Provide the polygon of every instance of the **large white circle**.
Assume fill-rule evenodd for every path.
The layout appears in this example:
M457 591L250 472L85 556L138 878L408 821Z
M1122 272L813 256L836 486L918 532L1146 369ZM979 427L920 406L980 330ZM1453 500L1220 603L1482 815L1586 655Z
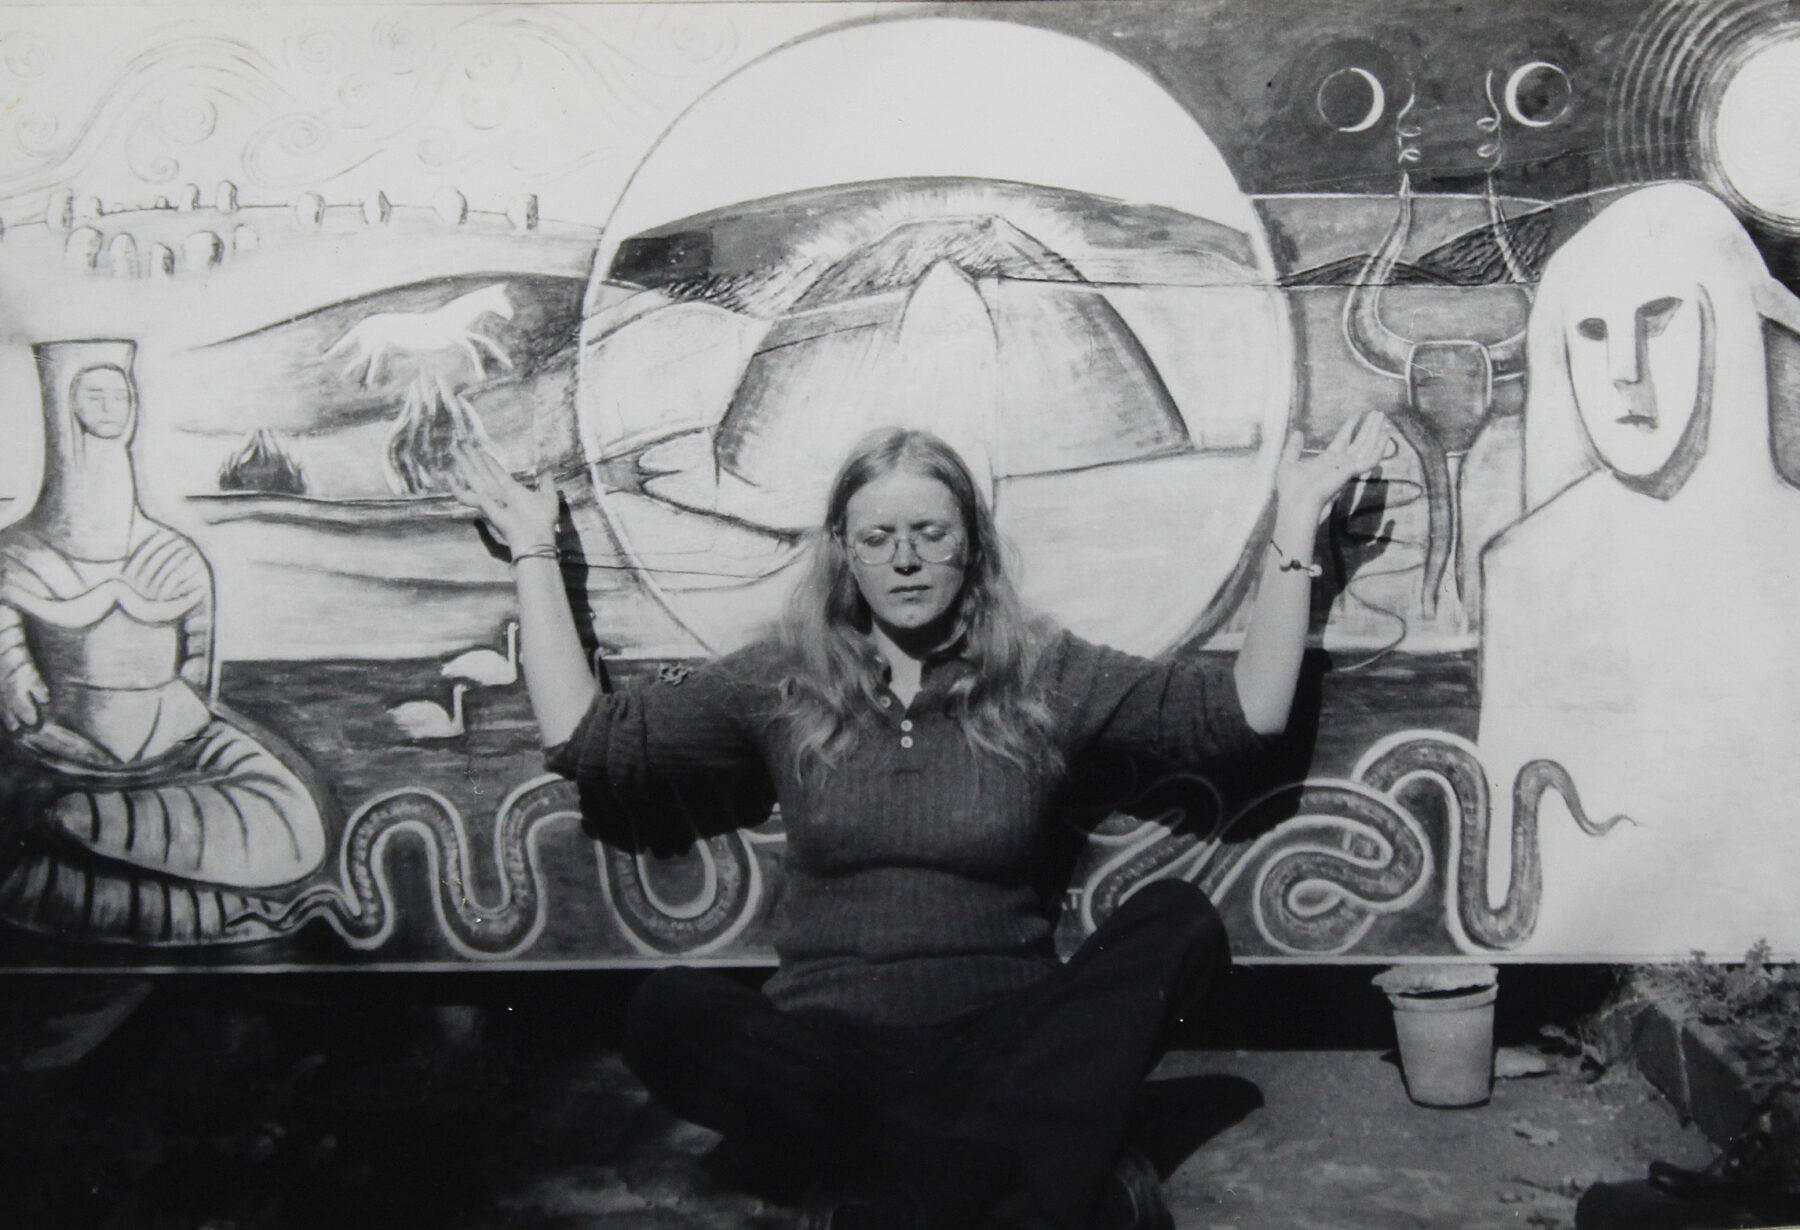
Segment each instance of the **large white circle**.
M1776 219L1800 224L1800 113L1800 38L1791 38L1756 53L1741 66L1722 92L1714 124L1714 146L1718 167L1734 191L1751 207Z
M754 61L714 87L678 118L643 160L606 226L598 268L605 270L619 242L645 230L721 207L818 187L905 177L975 177L1070 189L1147 205L1161 205L1258 235L1262 225L1219 152L1187 112L1141 68L1084 40L1007 21L954 18L907 18L847 27L802 39Z
M708 651L732 649L778 613L795 574L794 531L816 524L829 478L849 435L884 421L930 426L962 445L991 487L1000 528L1013 540L1025 602L1089 639L1148 654L1220 627L1232 602L1230 585L1270 494L1293 398L1292 326L1259 214L1200 125L1142 69L1094 43L1000 20L907 17L830 30L782 47L721 81L686 110L647 153L618 202L598 249L584 328L576 407L606 533L666 615ZM911 251L898 226L914 219L958 226L1003 223L1074 271L1067 280L968 275L948 256L899 277L911 290L799 307L794 296L833 263L882 242ZM610 276L622 243L675 228L701 231L706 277L774 277L759 312L726 296L698 301ZM1179 416L1187 439L1142 450L1123 407L1140 404ZM741 404L741 428L765 447L756 468L723 465L718 430ZM1009 465L1009 445L1037 431L1071 450L1060 465ZM636 451L641 490L619 487L606 467ZM1137 393L1082 381L1111 363ZM1016 390L1042 388L1051 413Z

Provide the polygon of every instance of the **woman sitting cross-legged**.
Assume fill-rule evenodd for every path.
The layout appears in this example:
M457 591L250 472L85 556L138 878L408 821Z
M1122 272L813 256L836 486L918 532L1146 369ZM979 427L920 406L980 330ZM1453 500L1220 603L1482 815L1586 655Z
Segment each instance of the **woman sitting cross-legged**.
M1293 436L1278 471L1275 533L1244 644L1229 672L1193 656L1149 660L1092 644L1021 612L988 507L961 458L934 435L895 428L865 438L839 470L809 566L780 628L750 647L633 690L601 695L590 676L555 562L556 492L520 486L483 452L460 454L458 491L512 547L520 606L523 670L552 768L618 798L686 773L760 772L780 804L787 835L786 877L772 928L780 967L760 991L718 973L674 968L648 977L628 1008L626 1063L675 1114L723 1133L734 1147L809 1184L806 1229L1168 1226L1155 1175L1125 1147L1135 1103L1174 1026L1230 963L1220 916L1195 886L1157 882L1130 896L1064 964L1051 947L1058 884L1045 884L1057 833L1052 811L1068 763L1097 748L1149 754L1164 763L1199 764L1254 748L1286 725L1301 659L1309 605L1310 554L1319 517L1346 481L1375 467L1384 443L1378 418L1367 416L1307 460Z

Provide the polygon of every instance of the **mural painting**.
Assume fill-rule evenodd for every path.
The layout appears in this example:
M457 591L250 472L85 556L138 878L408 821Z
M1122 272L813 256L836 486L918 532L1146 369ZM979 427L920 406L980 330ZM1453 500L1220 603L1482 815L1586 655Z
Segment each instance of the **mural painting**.
M1780 632L1800 593L1785 534L1800 505L1800 156L1782 136L1800 115L1800 18L1775 0L1446 7L1417 0L1083 4L757 4L0 11L0 868L0 960L14 968L598 966L672 960L761 963L784 856L780 816L744 815L731 782L687 781L654 803L692 838L640 848L545 770L523 688L507 557L448 490L452 450L471 444L561 493L565 579L603 679L620 688L746 643L780 609L838 457L874 425L927 426L970 459L1017 554L1027 599L1082 635L1140 653L1234 651L1267 537L1277 449L1294 428L1314 447L1370 408L1389 424L1390 456L1324 523L1308 718L1266 762L1211 779L1125 764L1081 766L1068 805L1075 875L1061 925L1071 943L1143 883L1180 876L1208 889L1245 960L1652 959L1800 950L1792 892L1800 654Z

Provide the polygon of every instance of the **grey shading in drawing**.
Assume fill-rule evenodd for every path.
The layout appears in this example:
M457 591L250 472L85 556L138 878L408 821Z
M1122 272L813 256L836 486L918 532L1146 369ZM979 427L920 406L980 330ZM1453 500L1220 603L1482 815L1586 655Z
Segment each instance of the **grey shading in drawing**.
M1490 775L1501 783L1543 757L1562 766L1594 813L1630 818L1597 837L1552 810L1539 811L1543 897L1536 931L1520 950L1551 957L1611 950L1678 956L1696 948L1730 955L1800 920L1791 880L1800 845L1790 814L1800 783L1791 737L1800 723L1800 656L1790 631L1800 577L1787 563L1800 522L1800 494L1778 473L1772 428L1772 355L1793 345L1800 303L1772 277L1739 221L1719 199L1695 185L1639 188L1606 207L1548 262L1530 322L1532 382L1525 427L1525 516L1486 551L1478 747Z
M36 504L0 534L0 697L6 729L0 747L0 815L8 832L0 872L0 917L17 926L67 939L187 945L236 937L234 924L250 899L308 876L325 858L326 836L319 806L299 773L247 728L211 705L214 600L210 570L193 542L148 516L138 502L131 446L138 416L131 341L77 341L35 346L44 409L46 462Z
M1381 301L1413 229L1414 178L1455 188L1475 187L1484 197L1492 250L1500 260L1484 279L1525 287L1532 275L1513 233L1522 222L1506 216L1493 179L1505 160L1508 129L1547 129L1564 117L1574 100L1569 75L1555 62L1539 59L1489 68L1480 82L1462 81L1459 89L1426 92L1406 73L1369 56L1377 71L1355 63L1338 68L1320 81L1316 101L1320 115L1343 135L1392 129L1399 180L1393 223L1381 243L1354 278L1344 307L1343 330L1354 354L1365 364L1402 384L1400 400L1382 410L1419 457L1428 505L1428 537L1420 598L1425 617L1435 618L1446 574L1457 586L1455 564L1460 552L1459 508L1462 460L1493 413L1495 382L1519 380L1525 374L1524 331L1493 338L1411 338L1395 331L1382 318ZM1543 226L1531 228L1542 241Z
M221 466L218 481L220 491L241 491L291 495L306 495L307 485L304 470L286 451L275 434L265 429L257 429L239 452L233 455Z
M607 532L669 615L708 651L737 645L778 609L835 458L874 425L903 422L937 431L972 461L1024 563L1028 597L1085 634L1146 651L1219 626L1242 593L1231 586L1268 493L1274 450L1285 430L1292 370L1289 327L1260 222L1206 134L1139 70L1090 44L1004 22L927 19L841 28L783 48L721 82L672 125L639 166L603 237L585 307L577 398L580 432ZM1121 158L1106 132L1116 123L1180 150L1162 166ZM1075 110L1062 83L1077 75L1091 85L1091 104ZM1197 565L1174 549L1196 541L1220 545ZM1015 100L1002 114L980 103L995 89ZM729 145L731 173L699 172ZM968 125L970 107L993 122Z
M444 491L454 449L460 444L488 442L479 417L458 387L441 377L422 376L414 379L406 388L403 403L385 451L390 486L396 495L419 495Z

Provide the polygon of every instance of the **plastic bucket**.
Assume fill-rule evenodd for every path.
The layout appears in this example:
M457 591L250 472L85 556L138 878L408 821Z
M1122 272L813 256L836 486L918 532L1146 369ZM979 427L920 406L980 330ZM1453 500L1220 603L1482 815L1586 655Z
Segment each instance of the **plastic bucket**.
M1400 1059L1408 1095L1417 1104L1435 1107L1460 1107L1484 1104L1491 1096L1493 1068L1493 1023L1497 986L1489 985L1448 992L1387 993L1393 1010Z

